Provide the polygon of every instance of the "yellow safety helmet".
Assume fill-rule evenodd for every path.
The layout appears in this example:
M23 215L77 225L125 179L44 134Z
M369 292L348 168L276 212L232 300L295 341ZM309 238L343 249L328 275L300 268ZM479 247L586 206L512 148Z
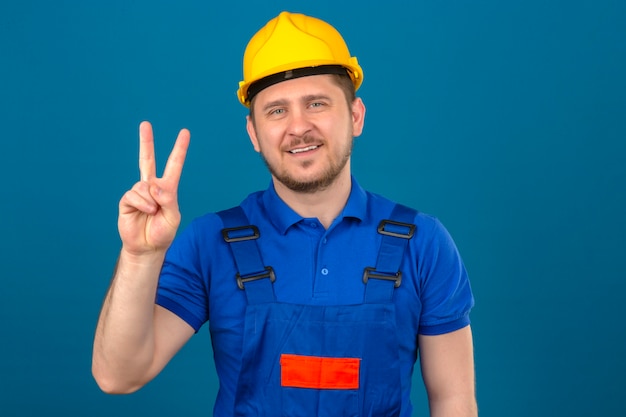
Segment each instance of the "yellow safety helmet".
M351 57L345 41L336 29L322 20L301 14L294 14L284 11L270 21L252 37L245 50L243 64L244 81L240 81L237 96L244 106L249 107L252 97L262 89L281 81L308 75L338 73L348 74L352 80L356 91L362 83L363 73L355 57Z

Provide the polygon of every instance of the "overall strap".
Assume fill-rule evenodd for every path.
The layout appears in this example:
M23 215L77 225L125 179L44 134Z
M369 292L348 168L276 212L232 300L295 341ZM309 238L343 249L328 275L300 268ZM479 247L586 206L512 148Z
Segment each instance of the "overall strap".
M362 281L366 284L365 303L391 302L394 289L401 285L402 277L400 267L408 242L415 235L416 227L414 223L417 211L401 204L396 204L391 214L390 219L382 220L378 227L378 231L382 236L381 242L375 267L365 267Z
M265 303L275 301L272 283L276 280L272 267L265 266L256 240L260 237L259 229L250 223L242 208L238 206L216 213L222 220L224 227L221 232L224 240L229 244L237 269L236 279L238 287L245 291L249 304Z

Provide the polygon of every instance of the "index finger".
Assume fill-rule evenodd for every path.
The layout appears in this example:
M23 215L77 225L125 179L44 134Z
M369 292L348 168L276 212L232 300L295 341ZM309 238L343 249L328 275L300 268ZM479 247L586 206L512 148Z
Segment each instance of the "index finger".
M141 181L147 181L156 177L156 167L154 145L153 132L151 124L144 120L140 125L139 130L139 137L140 141L139 148L139 168Z
M184 163L190 140L190 132L186 129L181 129L174 145L173 149L168 158L165 168L164 167L163 179L167 181L172 187L177 188L182 172Z

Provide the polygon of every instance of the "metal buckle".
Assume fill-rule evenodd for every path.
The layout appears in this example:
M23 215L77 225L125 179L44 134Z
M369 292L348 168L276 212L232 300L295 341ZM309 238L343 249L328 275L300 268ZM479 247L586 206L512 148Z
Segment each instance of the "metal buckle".
M236 274L236 278L239 289L244 290L244 283L261 279L268 278L270 279L271 283L274 283L276 279L274 273L273 268L268 266L269 267L265 267L266 272L255 275L245 277L241 277L239 273Z
M393 275L379 273L375 272L375 268L371 267L365 267L363 277L363 281L366 285L370 278L379 279L390 281L395 281L394 286L396 289L401 285L402 277L402 272L400 271Z
M243 226L230 228L226 228L222 229L222 235L224 239L227 243L243 241L257 239L260 235L259 231L257 227L253 225L249 225L247 226ZM252 234L242 235L231 237L230 234L232 232L241 232L246 230L250 230Z
M415 232L416 226L413 224L400 222L389 220L382 220L378 227L378 233L385 235L401 238L407 239L411 239ZM398 232L394 232L385 230L385 225L391 225L404 227L408 229L406 234Z

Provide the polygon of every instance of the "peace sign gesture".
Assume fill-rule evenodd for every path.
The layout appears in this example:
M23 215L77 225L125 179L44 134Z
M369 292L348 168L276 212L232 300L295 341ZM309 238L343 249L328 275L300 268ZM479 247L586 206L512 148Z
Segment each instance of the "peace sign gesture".
M179 225L181 217L178 205L177 195L178 187L190 139L190 133L186 128L180 131L161 178L156 177L156 168L153 133L151 124L147 122L141 122L139 130L140 141L139 154L139 164L141 179L120 200L119 207L118 228L123 244L123 250L134 255L141 255L151 252L167 250L174 238Z

